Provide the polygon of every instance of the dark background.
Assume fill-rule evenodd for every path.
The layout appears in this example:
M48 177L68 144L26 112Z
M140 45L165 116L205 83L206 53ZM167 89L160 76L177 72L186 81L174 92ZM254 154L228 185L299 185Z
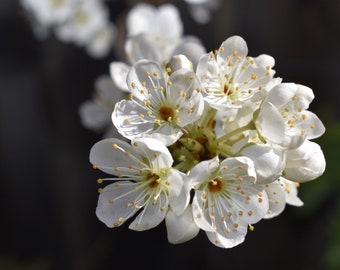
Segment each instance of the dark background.
M318 141L325 153L327 164L326 174L316 180L301 186L299 195L306 205L300 208L288 206L280 216L270 220L264 220L255 225L255 232L249 232L244 243L232 249L220 249L211 244L203 232L187 243L174 245L168 243L164 224L147 232L135 232L127 229L128 224L116 229L109 229L95 217L95 210L98 196L96 179L103 174L92 169L88 159L89 150L94 143L101 139L101 134L85 129L80 123L78 108L82 102L91 98L94 80L100 75L109 73L109 62L122 59L119 41L112 54L101 60L90 58L84 50L71 44L62 43L52 35L45 40L39 40L34 36L29 22L18 1L2 0L0 4L0 221L0 270L24 269L41 270L49 269L102 270L121 268L194 269L277 269L340 269L340 234L339 165L340 65L340 2L336 0L284 0L280 1L262 0L233 0L221 1L222 5L213 15L211 22L206 25L200 25L193 20L188 11L188 6L181 1L172 1L180 10L186 34L199 36L208 51L217 49L224 40L234 34L241 35L248 43L249 55L254 56L264 53L274 56L276 74L286 82L294 82L306 85L312 88L316 97L310 108L325 124L327 131ZM110 8L112 20L121 28L124 24L124 16L134 1L106 1Z

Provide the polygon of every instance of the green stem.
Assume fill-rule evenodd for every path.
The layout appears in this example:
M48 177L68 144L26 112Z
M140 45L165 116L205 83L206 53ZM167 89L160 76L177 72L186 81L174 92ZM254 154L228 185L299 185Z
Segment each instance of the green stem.
M225 135L217 139L218 144L219 143L223 143L222 142L227 140L232 137L247 130L254 130L256 129L255 125L253 121L252 121L247 124L247 125L240 127Z

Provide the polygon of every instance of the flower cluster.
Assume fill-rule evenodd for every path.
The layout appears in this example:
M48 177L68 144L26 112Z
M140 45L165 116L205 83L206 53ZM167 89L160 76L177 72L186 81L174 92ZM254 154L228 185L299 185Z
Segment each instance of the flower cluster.
M206 53L195 38L182 38L180 25L173 22L170 29L165 15L175 17L174 9L170 6L161 7L162 16L158 16L159 21L151 20L151 13L158 14L154 9L144 6L150 16L139 16L138 25L148 25L148 33L142 31L131 34L125 42L129 63L113 62L110 67L112 81L129 96L115 103L112 114L112 123L124 139L106 138L94 144L90 152L90 161L93 167L113 176L98 179L99 185L107 181L114 182L101 188L96 213L98 218L109 227L119 227L131 218L130 229L140 231L151 229L165 221L169 243L182 243L195 237L201 229L205 231L209 240L218 247L231 248L243 242L248 230L254 230L254 224L261 220L276 217L289 205L300 206L304 203L297 196L298 184L318 178L325 171L325 158L319 145L311 140L323 135L325 128L319 118L308 109L314 97L313 91L307 86L286 82L275 76L274 60L270 55L249 56L246 41L238 35L226 39L217 50Z
M116 27L109 19L109 11L102 0L21 0L21 3L31 20L36 34L40 38L44 38L52 30L57 38L64 42L71 42L80 47L84 47L89 54L95 58L100 58L105 56L109 53L116 38Z

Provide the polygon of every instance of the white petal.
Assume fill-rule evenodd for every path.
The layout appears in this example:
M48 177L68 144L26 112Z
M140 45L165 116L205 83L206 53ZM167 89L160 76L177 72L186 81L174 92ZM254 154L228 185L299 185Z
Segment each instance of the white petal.
M128 89L126 80L129 69L130 71L130 66L122 62L111 62L110 65L110 74L113 81L116 86L117 87L123 91L128 92L129 92L129 89Z
M126 54L127 54L130 63L133 64L140 60L145 59L151 60L156 62L162 64L163 57L161 51L160 44L155 40L154 36L147 33L143 33L137 35L129 36L124 45Z
M173 53L173 55L183 54L184 55L192 62L194 69L195 70L199 60L202 55L206 53L206 50L200 41L196 41L191 39L185 38L183 38L180 42L180 44L178 45Z
M272 218L277 216L282 213L285 208L286 204L286 197L284 187L283 188L281 182L277 181L274 182L266 185L265 186L265 190L267 194L269 201L269 208L268 212L264 218Z
M114 110L112 114L112 121L115 126L120 134L126 138L130 139L130 140L136 137L140 137L144 134L152 131L154 125L153 120L146 112L144 108L132 101L128 100L122 100L116 104Z
M204 209L201 208L200 203L198 200L202 195L202 192L198 190L196 190L195 195L193 199L192 204L193 217L196 225L201 229L205 231L215 232L215 230L205 217L204 214Z
M170 4L164 4L159 7L159 11L158 18L159 23L158 28L159 26L159 32L160 36L165 34L166 38L166 39L174 41L178 40L182 35L183 29L182 20L181 22L179 10L174 5Z
M159 141L168 146L169 146L175 143L183 134L183 133L179 128L175 128L171 125L166 124L161 126L156 130L144 136L148 137L153 138Z
M98 94L104 97L109 100L116 101L118 101L122 98L116 98L116 93L115 93L117 89L116 89L110 76L106 75L100 75L95 81L94 85L96 90Z
M162 193L156 201L149 199L148 203L145 205L143 209L139 214L129 226L129 230L130 229L137 231L142 231L146 230L151 229L157 226L163 221L168 210L168 204L167 206L166 204L164 208L163 202L167 200L166 199L164 195Z
M212 172L213 171L218 167L219 163L218 156L214 158L206 161L202 161L195 166L191 169L189 175L190 181L190 185L192 186L200 184L204 181L208 179Z
M230 232L225 232L227 231L223 230L223 234L216 232L206 232L207 235L210 242L219 247L224 248L231 248L236 246L244 242L246 234L247 234L247 226L246 224L242 224L237 227L237 231L234 227Z
M302 201L298 196L298 187L297 183L289 180L285 178L281 177L280 180L280 181L284 187L285 188L286 202L288 204L299 207L299 206L303 206L304 203Z
M167 147L162 143L152 138L140 138L138 139L134 139L131 144L135 147L139 149L137 150L144 155L151 164L152 168L166 168L171 167L172 163L173 163L173 159Z
M118 173L113 169L116 167L121 167L138 166L138 160L141 160L140 154L136 153L133 147L126 142L113 138L108 139L104 139L94 144L90 151L89 159L91 163L99 169L109 174L116 175ZM115 149L114 145L120 146ZM136 158L132 158L131 155L135 157ZM126 154L128 151L129 155Z
M276 144L282 144L284 140L285 134L285 125L283 121L282 116L273 104L265 101L262 105L256 120L256 125L257 129L264 138Z
M285 178L302 183L303 182L309 181L317 178L323 174L325 170L326 165L326 161L322 150L317 143L306 140L298 149L287 151L287 158L285 172Z
M79 109L79 113L81 120L82 124L87 128L97 130L95 129L100 129L104 128L111 123L110 118L111 113L106 107L102 106L102 104L95 103L92 101L86 101L80 105Z
M285 167L284 152L279 148L275 150L274 148L268 145L258 144L254 144L244 148L241 153L246 156L252 159L254 163L257 177L257 183L260 184L270 183L276 180L281 176L282 172Z
M199 229L196 225L193 220L192 213L192 209L190 204L182 214L177 216L170 208L168 212L165 220L166 224L168 241L173 244L183 243L192 239L199 233Z
M135 98L139 99L140 101L149 100L153 104L159 104L163 100L164 96L163 92L155 89L156 86L159 90L162 87L165 91L166 87L165 82L163 75L163 72L159 65L155 62L143 59L139 61L133 65L127 76L127 82L130 89Z
M156 8L154 6L147 4L143 3L137 5L133 7L128 14L126 19L127 35L133 35L142 33L148 31L151 23L150 21L154 18L156 12Z
M175 169L172 169L169 174L168 179L170 183L169 190L169 194L170 206L173 212L177 215L181 215L187 207L189 203L190 197L190 186L188 185L189 181L187 176L183 173L180 172Z
M233 56L234 52L237 51L237 55L242 58L246 57L248 52L247 44L243 38L239 36L232 36L223 42L220 48L224 48L218 51L217 57L217 61L223 63L227 57L228 56Z
M142 191L134 191L134 187L138 184L126 181L120 181L122 182L112 184L105 187L102 191L99 196L98 203L96 210L96 214L99 219L109 227L116 227L121 225L128 219L135 214L138 210L132 203L139 195ZM130 204L132 206L126 206Z

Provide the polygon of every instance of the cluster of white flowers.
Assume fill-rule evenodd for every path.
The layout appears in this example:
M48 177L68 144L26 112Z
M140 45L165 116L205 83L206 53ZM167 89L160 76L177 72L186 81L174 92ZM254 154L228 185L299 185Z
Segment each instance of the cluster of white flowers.
M95 58L100 58L105 56L109 53L116 38L116 26L110 21L109 14L109 10L102 0L21 0L21 3L31 20L36 34L39 38L43 38L53 31L57 38L64 42L70 42L80 47L84 47L89 54Z
M248 230L254 230L253 225L262 219L272 218L279 215L287 205L302 206L302 202L297 195L297 189L300 183L312 180L322 175L325 169L325 158L319 145L311 140L323 135L325 129L318 117L307 108L314 98L312 90L306 86L285 82L280 78L274 77L274 58L264 54L257 57L248 56L248 49L245 40L237 35L227 38L216 51L207 53L197 38L182 36L182 26L176 9L168 4L157 8L146 5L140 5L130 12L127 20L129 32L125 45L129 63L113 62L110 66L111 78L116 88L125 92L127 97L115 103L112 114L112 122L123 139L105 138L94 144L90 152L90 161L94 167L114 177L97 179L99 184L108 181L114 182L101 188L96 213L98 218L109 227L118 227L136 215L128 227L133 230L141 231L153 228L165 221L169 243L182 243L195 237L201 229L205 231L208 239L217 246L229 249L243 242Z

